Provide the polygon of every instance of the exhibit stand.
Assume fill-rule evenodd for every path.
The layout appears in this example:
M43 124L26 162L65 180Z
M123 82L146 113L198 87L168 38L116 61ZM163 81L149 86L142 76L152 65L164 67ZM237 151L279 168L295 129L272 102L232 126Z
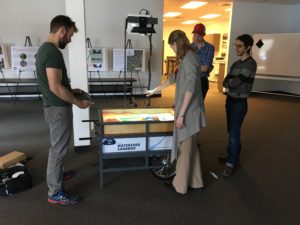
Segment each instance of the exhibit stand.
M99 169L100 175L100 188L104 187L103 173L112 172L153 169L154 172L161 173L158 176L162 175L162 170L165 169L163 172L167 176L173 176L175 169L169 165L170 161L170 154L172 147L173 124L174 118L174 112L172 108L142 108L138 109L134 108L128 109L99 109L98 112L99 128L98 126L99 157L100 165ZM143 158L143 164L133 165L121 165L121 162L114 166L106 162L112 159L129 159L132 158Z

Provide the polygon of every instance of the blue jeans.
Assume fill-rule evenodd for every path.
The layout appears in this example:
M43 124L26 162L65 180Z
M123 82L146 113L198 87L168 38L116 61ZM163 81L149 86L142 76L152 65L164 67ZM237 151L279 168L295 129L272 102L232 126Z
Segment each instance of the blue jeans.
M227 131L229 135L229 143L227 148L227 152L226 165L233 167L234 167L239 159L239 157L241 149L241 139L240 141L241 128L242 124L248 109L247 99L240 99L234 98L227 96L226 103L225 108L226 106L227 126Z

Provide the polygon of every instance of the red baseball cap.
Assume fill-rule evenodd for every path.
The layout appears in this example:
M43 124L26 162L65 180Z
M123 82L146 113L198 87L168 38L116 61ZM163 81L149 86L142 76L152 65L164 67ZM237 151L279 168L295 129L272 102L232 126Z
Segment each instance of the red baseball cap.
M199 35L205 35L206 33L206 29L204 25L205 24L200 23L195 25L192 33L195 33Z

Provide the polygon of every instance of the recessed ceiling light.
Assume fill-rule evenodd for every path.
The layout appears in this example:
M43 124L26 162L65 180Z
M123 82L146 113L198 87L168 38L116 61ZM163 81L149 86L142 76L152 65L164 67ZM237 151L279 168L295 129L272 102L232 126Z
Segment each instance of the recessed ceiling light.
M189 20L182 22L182 24L194 24L200 22L197 20Z
M215 18L221 16L221 14L209 14L205 15L198 18L205 19L210 19Z
M178 16L182 14L181 12L168 12L164 14L164 17L174 17Z
M187 9L194 9L198 8L207 4L207 2L197 1L191 1L181 6L180 8Z

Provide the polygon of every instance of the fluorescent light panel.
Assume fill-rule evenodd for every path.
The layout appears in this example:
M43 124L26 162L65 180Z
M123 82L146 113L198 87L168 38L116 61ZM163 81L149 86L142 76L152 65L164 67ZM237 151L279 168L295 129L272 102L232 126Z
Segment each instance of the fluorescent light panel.
M205 19L211 19L221 16L221 14L209 14L205 15L198 18Z
M183 21L182 24L194 24L200 22L197 20L186 20L188 21Z
M207 4L207 2L197 1L191 1L181 6L180 8L187 9L194 9L198 8Z
M178 16L182 14L181 12L168 12L164 14L164 17L174 17Z

